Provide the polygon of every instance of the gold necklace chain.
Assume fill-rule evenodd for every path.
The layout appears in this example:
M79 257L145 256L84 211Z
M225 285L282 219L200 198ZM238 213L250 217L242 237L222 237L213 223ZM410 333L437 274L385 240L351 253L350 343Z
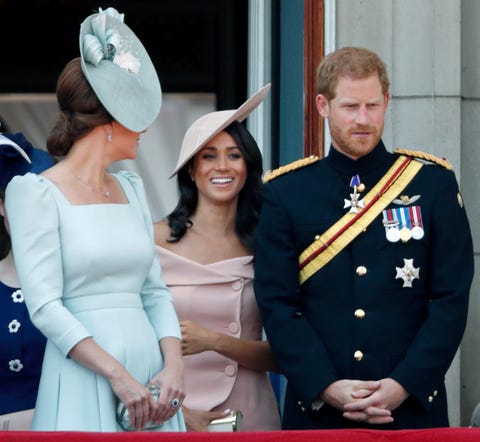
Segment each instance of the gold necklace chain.
M71 170L69 166L66 166L67 168L75 179L81 184L87 188L91 191L95 193L103 194L104 197L108 197L110 196L110 192L108 189L104 191L101 191L95 187L86 183L82 180L81 176L74 173L72 169Z

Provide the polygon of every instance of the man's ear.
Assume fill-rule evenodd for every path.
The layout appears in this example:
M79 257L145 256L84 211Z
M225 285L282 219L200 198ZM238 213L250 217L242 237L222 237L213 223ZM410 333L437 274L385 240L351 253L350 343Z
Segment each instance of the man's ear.
M328 100L324 95L320 94L318 94L315 99L316 106L318 112L321 117L326 118L329 116L329 104Z
M387 110L389 102L390 102L390 97L391 97L389 92L388 91L385 95L385 102L384 100L385 106L385 111Z

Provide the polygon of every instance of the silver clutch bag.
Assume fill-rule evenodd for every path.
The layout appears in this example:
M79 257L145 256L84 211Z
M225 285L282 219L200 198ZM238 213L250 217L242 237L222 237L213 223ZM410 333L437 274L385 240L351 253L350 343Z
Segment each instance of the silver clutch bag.
M241 410L232 410L229 415L223 418L213 420L207 427L208 432L232 432L241 431L242 415Z
M134 427L131 426L130 422L128 408L122 403L124 402L119 401L116 412L116 418L119 425L126 431L137 431ZM159 397L160 393L160 388L155 385L147 386L147 387L155 401L157 401ZM144 430L148 430L161 426L150 421L149 421L144 429Z

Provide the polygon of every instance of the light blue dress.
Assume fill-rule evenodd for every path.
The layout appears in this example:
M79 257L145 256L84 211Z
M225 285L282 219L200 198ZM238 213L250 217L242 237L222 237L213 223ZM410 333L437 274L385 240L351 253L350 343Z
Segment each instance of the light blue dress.
M135 174L124 171L114 175L120 183L128 199L128 204L106 204L72 205L52 182L41 176L31 173L13 178L6 189L6 206L10 224L13 249L21 285L32 322L48 337L32 429L44 431L122 431L116 421L115 412L118 400L114 394L107 379L86 368L66 356L80 340L91 337L105 350L122 363L139 382L145 384L164 366L158 341L165 336L182 337L170 292L163 281L157 254L154 248L152 222L141 179ZM183 417L180 410L173 418L157 430L161 431L185 431Z

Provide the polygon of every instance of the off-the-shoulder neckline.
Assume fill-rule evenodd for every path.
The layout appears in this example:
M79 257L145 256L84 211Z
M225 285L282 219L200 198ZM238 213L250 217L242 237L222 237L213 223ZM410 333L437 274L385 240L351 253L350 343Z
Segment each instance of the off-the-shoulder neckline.
M253 255L244 255L225 259L205 264L200 263L184 256L176 253L164 247L160 246L156 243L156 247L180 259L202 266L213 266L217 264L224 263L229 261L240 260L251 260L253 257Z

